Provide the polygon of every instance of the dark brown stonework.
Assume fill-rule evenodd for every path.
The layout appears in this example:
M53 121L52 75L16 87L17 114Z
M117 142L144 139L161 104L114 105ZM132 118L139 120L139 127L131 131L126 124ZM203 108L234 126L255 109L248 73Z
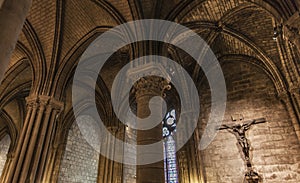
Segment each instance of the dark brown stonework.
M163 162L140 166L130 165L122 165L97 154L85 140L75 124L75 115L72 106L72 81L74 72L81 55L91 42L110 28L131 21L145 19L161 19L175 22L186 26L194 31L206 41L218 59L225 76L227 88L227 105L223 124L232 124L231 115L240 114L247 120L265 117L267 122L253 127L246 133L250 143L250 158L255 172L259 172L263 182L286 182L293 183L300 182L300 51L300 4L298 0L190 0L186 1L172 0L161 1L157 0L130 1L124 0L34 0L0 0L0 166L2 172L0 182L65 182L70 183L83 182L123 183L164 182ZM233 135L224 131L219 132L211 144L201 152L198 146L210 113L210 90L200 67L184 53L177 48L159 43L146 41L128 45L120 50L107 61L107 66L100 71L97 86L96 97L100 115L109 130L118 138L133 144L147 144L159 141L162 137L161 125L146 131L136 131L116 121L111 104L111 88L114 77L125 64L138 57L153 54L157 54L169 57L183 66L195 82L201 100L199 124L191 139L177 152L177 161L180 183L240 183L245 175L245 166ZM165 97L164 90L169 87L167 82L159 77L144 77L140 69L129 71L128 76L138 76L144 78L134 84L130 101L137 115L143 118L149 115L149 99L155 96ZM139 161L141 155L138 149L125 149L115 146L113 139L102 138L102 145L112 147L113 151L126 158ZM89 101L78 107L83 111L90 108ZM189 114L181 114L182 121L188 124ZM148 64L148 70L161 71L164 67L155 68ZM167 95L168 102L173 103L176 97ZM162 107L159 103L154 111L161 112ZM156 153L161 154L163 149L158 149ZM276 30L276 41L272 38Z

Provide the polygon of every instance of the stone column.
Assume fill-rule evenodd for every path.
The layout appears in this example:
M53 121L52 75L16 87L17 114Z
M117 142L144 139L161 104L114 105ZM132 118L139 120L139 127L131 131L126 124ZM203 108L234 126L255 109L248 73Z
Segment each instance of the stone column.
M98 172L98 183L107 183L105 182L121 183L122 179L122 163L116 162L112 160L107 158L108 156L109 158L109 154L113 154L115 156L123 156L123 147L117 147L115 142L117 138L121 140L123 140L124 136L124 129L119 129L119 128L115 126L113 127L108 127L109 132L116 138L108 137L107 137L102 141L100 149L103 146L105 146L107 151L107 157L100 155L99 161Z
M201 139L200 140L200 135L199 128L196 128L195 131L194 135L194 139L196 143L194 144L196 157L197 174L197 176L199 180L198 182L205 182L204 179L204 175L203 164L201 152L199 148L200 141Z
M189 179L188 164L187 159L186 150L187 149L183 148L181 150L177 152L178 167L178 179L180 183L189 183Z
M22 128L20 136L18 140L17 147L14 153L12 162L9 168L8 174L5 179L5 182L40 182L43 172L45 164L46 157L48 153L49 149L49 145L52 138L53 133L53 129L55 125L58 112L62 110L63 104L48 96L43 96L32 96L27 98L27 113L23 128Z
M0 40L1 38L0 45L0 83L1 83L5 72L9 63L11 55L14 49L17 42L18 37L21 31L27 14L30 8L31 4L31 0L4 0L4 1L0 9Z
M155 96L162 96L164 88L169 84L165 80L159 77L151 76L153 77L145 77L139 80L135 85L135 91L137 107L137 116L142 119L147 117L150 115L149 104L150 99ZM137 165L137 183L164 183L164 162L160 161L155 163L144 165ZM160 123L155 127L148 130L137 130L137 145L143 145L152 144L162 140L162 123ZM163 145L160 149L156 149L152 151L147 152L143 152L140 148L137 148L137 163L141 162L142 158L157 156L163 157ZM154 119L160 121L162 110L162 104L156 104L155 111L151 111L151 116L155 116ZM137 123L137 127L139 127L139 120Z
M179 182L188 183L199 182L203 182L202 172L200 170L199 166L201 166L200 162L198 162L198 159L194 141L192 137L187 144L177 153L178 158L177 158L179 162L177 163L179 167L178 168L178 178Z
M48 152L46 160L46 166L45 166L43 175L42 182L57 182L58 180L61 163L63 159L63 155L65 151L66 147L68 131L68 129L62 128L63 127L58 125L56 132L55 130L54 141L52 147L51 149L50 147L50 152Z
M123 183L123 163L119 162L114 162L114 166L113 173L114 171L113 178L113 182L116 183ZM115 149L115 155L116 159L118 159L123 160L124 156L124 146L118 146L116 145L114 149ZM121 128L120 126L116 134L116 138L124 142L125 142L125 128L123 125Z

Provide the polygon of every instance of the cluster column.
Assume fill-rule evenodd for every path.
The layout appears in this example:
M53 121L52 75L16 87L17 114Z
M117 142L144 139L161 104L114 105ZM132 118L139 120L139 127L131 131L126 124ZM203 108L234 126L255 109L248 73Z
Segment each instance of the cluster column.
M27 104L27 112L26 116L17 144L17 146L12 156L13 156L11 164L9 166L7 174L4 178L5 182L41 182L43 174L46 160L49 152L49 147L51 143L54 129L58 115L63 108L63 104L59 102L53 98L46 96L38 95L40 96L33 96L26 98Z
M98 183L104 183L108 182L121 183L122 181L122 163L118 162L116 162L108 158L111 155L117 159L118 159L123 156L123 147L117 147L116 143L116 139L124 140L124 130L123 128L119 128L116 126L112 126L107 128L112 135L112 137L108 136L104 139L103 140L100 148L105 145L106 154L108 155L104 156L100 155L98 173Z
M192 119L189 117L193 114L188 113L190 112L184 112L186 113L181 113L180 117L182 122L186 123L186 129L189 130L185 133L187 133L190 131L195 131L189 140L181 149L177 154L178 158L179 180L184 183L201 182L204 182L203 172L202 165L202 161L200 151L198 146L200 143L200 135L198 129L193 130L191 124Z

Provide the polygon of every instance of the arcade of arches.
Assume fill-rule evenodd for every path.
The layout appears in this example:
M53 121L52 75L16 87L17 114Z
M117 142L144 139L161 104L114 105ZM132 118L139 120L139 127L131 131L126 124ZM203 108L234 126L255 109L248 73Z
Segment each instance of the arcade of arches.
M244 177L249 167L259 175L253 182L292 183L300 182L300 27L300 0L63 0L0 0L0 150L0 182L62 182L67 183L84 182L119 183L154 183L169 182L192 183L232 183L250 182ZM151 143L165 138L166 147L164 151L168 160L146 165L135 166L116 162L98 153L93 147L93 143L98 144L100 148L109 146L115 154L131 161L138 161L138 149L117 147L111 138L83 132L93 130L92 125L98 122L86 113L90 106L90 101L76 104L81 114L73 114L72 89L73 78L78 61L91 42L107 30L123 23L142 19L161 19L176 22L191 29L204 39L216 56L223 71L227 90L226 110L222 124L229 125L240 124L259 118L265 118L266 122L253 125L245 133L249 143L250 160L244 157L247 147L242 147L235 135L226 130L220 130L206 149L200 149L199 144L211 113L211 92L209 84L202 70L187 53L173 45L151 41L144 41L131 44L121 48L112 55L100 71L96 86L96 101L98 112L108 131L118 139L133 144ZM175 153L171 135L177 131L168 113L168 121L148 131L135 130L121 123L114 112L111 100L111 91L114 78L123 66L135 59L147 55L161 55L176 61L189 73L198 91L200 103L200 114L197 126L188 142ZM169 110L177 111L172 120L179 118L189 127L189 114L181 114L179 97L176 90L173 86L163 93L160 87L165 81L151 76L138 81L132 88L129 99L133 113L145 118L148 114L148 101L152 96L163 95ZM136 118L128 115L128 121ZM251 160L251 167L245 162Z

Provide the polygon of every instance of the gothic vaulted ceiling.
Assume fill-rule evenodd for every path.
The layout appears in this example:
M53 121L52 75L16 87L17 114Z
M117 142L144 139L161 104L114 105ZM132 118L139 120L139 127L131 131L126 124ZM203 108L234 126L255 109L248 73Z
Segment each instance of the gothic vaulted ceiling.
M148 18L164 19L177 22L194 30L208 43L221 62L230 56L243 57L264 69L274 82L278 90L285 87L285 81L282 77L282 57L278 48L278 43L272 39L274 26L288 19L297 9L300 1L290 0L170 0L67 0L34 0L16 47L11 58L10 65L0 89L1 112L0 125L0 130L5 128L4 121L9 120L19 130L22 119L16 118L14 113L23 114L25 109L25 97L32 93L40 93L47 94L66 101L67 108L71 108L70 99L66 91L79 58L90 42L98 35L112 27L133 20ZM130 55L125 49L111 59L112 61L102 70L101 74L107 93L111 87L112 78L121 67L129 61ZM185 56L181 54L181 63L194 78L201 75L199 68L194 66Z

